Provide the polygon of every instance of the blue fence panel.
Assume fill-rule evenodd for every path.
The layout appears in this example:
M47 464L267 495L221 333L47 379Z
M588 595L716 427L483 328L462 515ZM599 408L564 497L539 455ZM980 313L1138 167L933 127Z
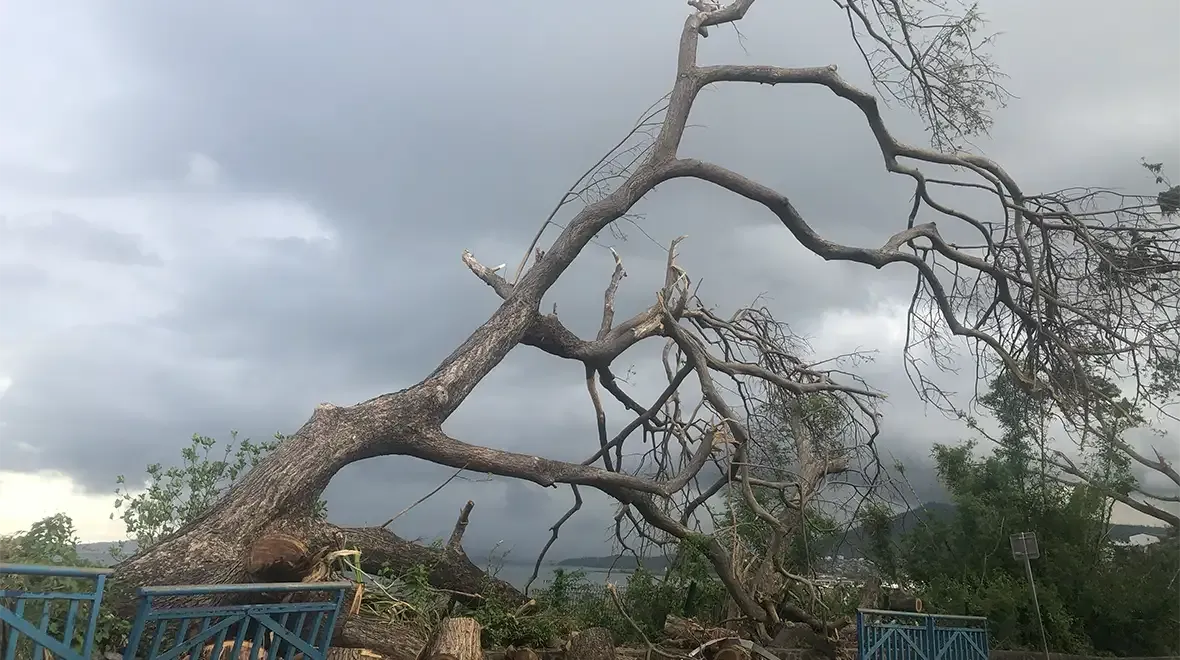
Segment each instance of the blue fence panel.
M989 652L986 617L923 614L865 609L857 613L858 660L987 660Z
M90 660L94 642L94 636L106 579L112 569L10 564L0 563L0 651L4 660L42 660L47 655L64 660Z
M989 656L989 645L987 627L987 619L983 617L955 616L950 615L929 615L930 620L932 660L987 660Z
M340 608L345 595L352 585L349 581L328 583L277 583L160 587L145 587L138 590L139 605L123 660L178 660L185 658L216 660L237 660L241 657L293 660L325 660ZM165 601L172 598L187 598L205 596L228 596L251 600L261 600L278 594L313 599L301 602L267 603L201 607L168 607Z

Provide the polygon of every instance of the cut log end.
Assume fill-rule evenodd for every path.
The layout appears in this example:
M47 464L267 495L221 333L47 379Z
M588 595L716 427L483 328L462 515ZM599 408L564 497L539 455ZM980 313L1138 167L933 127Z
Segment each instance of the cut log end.
M921 599L913 595L898 591L889 594L887 603L888 609L895 611L919 613L923 612L923 604Z
M286 534L271 534L263 536L250 545L246 565L247 574L256 582L299 582L311 572L313 562L308 547L301 539Z
M438 660L483 660L483 653L481 641L481 626L475 619L466 617L455 617L445 619L441 622L427 658Z

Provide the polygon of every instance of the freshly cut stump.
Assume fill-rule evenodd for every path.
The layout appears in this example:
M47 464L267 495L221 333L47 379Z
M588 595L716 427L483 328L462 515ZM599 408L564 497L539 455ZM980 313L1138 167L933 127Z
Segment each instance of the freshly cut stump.
M602 628L591 628L572 635L569 642L568 649L565 655L565 660L616 660L616 655L614 643L609 630Z
M483 652L481 642L481 626L475 619L466 617L445 618L441 623L427 658L431 658L441 655L450 656L457 660L483 660Z

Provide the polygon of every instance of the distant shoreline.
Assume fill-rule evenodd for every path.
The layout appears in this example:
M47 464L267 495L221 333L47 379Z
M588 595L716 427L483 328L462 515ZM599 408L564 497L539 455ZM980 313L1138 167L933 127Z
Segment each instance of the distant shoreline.
M669 558L661 556L653 557L644 557L639 560L632 556L616 555L612 556L589 556L568 558L556 562L556 566L563 568L578 568L599 571L608 571L612 570L634 572L641 567L652 572L661 572L665 571L670 562Z

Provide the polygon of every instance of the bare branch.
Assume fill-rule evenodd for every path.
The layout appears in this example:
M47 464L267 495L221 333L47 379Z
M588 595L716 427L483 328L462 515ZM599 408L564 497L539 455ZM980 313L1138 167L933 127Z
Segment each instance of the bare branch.
M459 468L449 477L442 483L424 496L400 511L380 526L385 529L403 515L422 503L441 490L453 480L461 474L466 466Z

